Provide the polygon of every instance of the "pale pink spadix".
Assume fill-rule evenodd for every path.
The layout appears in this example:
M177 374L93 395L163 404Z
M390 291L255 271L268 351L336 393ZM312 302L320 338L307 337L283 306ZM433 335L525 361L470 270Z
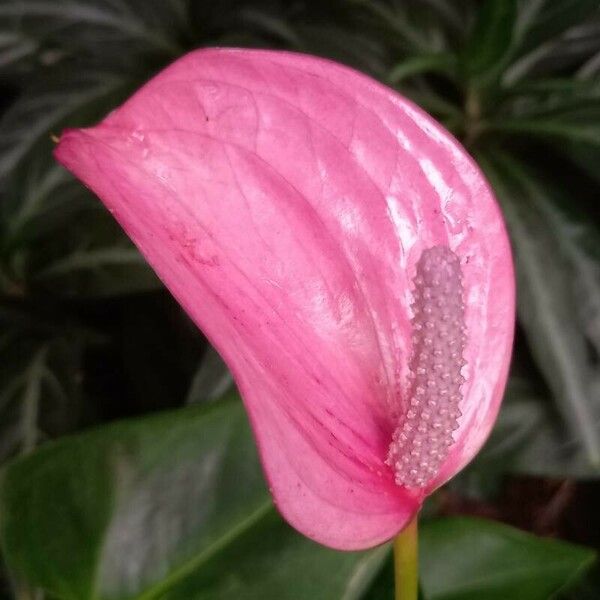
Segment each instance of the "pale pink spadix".
M492 427L505 386L514 324L514 283L510 251L502 218L489 188L476 165L454 139L419 108L368 77L332 62L298 54L250 50L206 49L184 56L157 76L95 128L65 131L55 152L57 159L97 193L181 304L223 356L233 373L250 418L266 475L278 509L293 526L316 541L340 549L362 549L390 539L409 522L427 496L460 470L478 451Z
M459 408L462 398L460 389L464 379L461 374L466 337L461 269L458 257L448 248L443 245L424 250L416 266L412 327L412 356L409 364L408 385L406 389L407 404L398 415L398 426L394 433L386 463L395 470L396 484L411 487L423 487L436 475L454 443L452 432L459 428L458 419L462 414Z

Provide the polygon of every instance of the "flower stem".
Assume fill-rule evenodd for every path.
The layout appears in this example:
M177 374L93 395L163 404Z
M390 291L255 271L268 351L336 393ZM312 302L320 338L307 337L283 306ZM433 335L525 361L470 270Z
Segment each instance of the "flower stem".
M417 600L418 596L418 532L417 521L418 517L416 514L413 519L396 537L393 543L394 553L395 587L395 600Z

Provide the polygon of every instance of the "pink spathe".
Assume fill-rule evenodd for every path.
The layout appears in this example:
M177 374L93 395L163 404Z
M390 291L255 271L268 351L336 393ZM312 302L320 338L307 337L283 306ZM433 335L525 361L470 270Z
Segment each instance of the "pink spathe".
M206 49L184 56L149 82L95 128L65 131L55 152L57 158L101 198L167 286L229 364L248 412L272 494L279 511L299 531L325 545L345 550L370 547L393 537L416 514L424 498L473 459L492 427L503 394L513 336L514 286L510 249L501 215L484 177L460 145L422 110L372 79L333 62L297 54L254 50ZM396 485L394 468L386 464L393 437L410 404L413 308L417 264L424 251L437 246L449 249L460 261L465 326L460 411L451 447L423 486Z

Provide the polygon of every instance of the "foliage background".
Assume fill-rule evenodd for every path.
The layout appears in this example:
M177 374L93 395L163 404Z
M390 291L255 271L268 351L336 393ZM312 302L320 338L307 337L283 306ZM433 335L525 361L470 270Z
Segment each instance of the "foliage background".
M600 364L600 247L598 199L600 179L600 14L598 2L583 0L294 0L0 0L0 460L4 465L0 487L0 538L5 563L1 597L26 599L275 598L389 598L392 590L388 547L347 555L322 549L296 535L277 517L266 494L245 420L225 366L169 296L97 200L51 160L52 138L66 126L91 125L167 63L191 48L216 45L286 48L331 57L368 73L410 97L444 123L466 145L487 174L505 211L515 251L519 286L519 323L510 383L496 430L475 463L429 501L422 534L423 594L427 599L600 597L600 585L591 548L600 548ZM493 523L491 519L519 526L530 534Z

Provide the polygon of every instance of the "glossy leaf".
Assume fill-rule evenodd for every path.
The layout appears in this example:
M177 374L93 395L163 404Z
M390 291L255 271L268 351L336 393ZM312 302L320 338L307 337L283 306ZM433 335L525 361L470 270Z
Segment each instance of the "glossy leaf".
M301 599L362 598L390 553L385 547L364 553L338 553L319 546L296 534L275 515L263 487L247 426L239 404L225 403L201 410L190 409L116 425L53 444L10 466L3 474L0 496L2 545L14 574L65 599L215 599L239 596L249 599L269 597ZM423 525L421 549L423 584L427 599L500 598L542 598L575 577L593 560L593 552L554 541L546 542L500 525L465 519L447 519ZM61 507L53 520L43 519L49 505Z
M133 597L169 580L176 580L228 540L272 509L259 471L245 418L238 404L230 402L206 410L190 409L112 426L50 445L8 467L3 474L0 491L1 535L3 550L9 566L16 576L67 599ZM52 519L47 518L50 506L57 509Z
M287 600L357 600L361 598L391 553L389 544L370 551L341 553L324 548L296 533L273 512L269 513L254 526L212 559L203 564L202 568L184 579L159 598L166 600L228 600L232 598L243 598L247 600L261 600L268 598ZM389 586L388 595L392 592Z
M358 598L387 556L387 548L365 553L338 553L319 546L299 536L276 516L263 482L250 432L240 403L232 400L200 408L191 408L117 424L50 444L5 468L0 484L0 536L3 552L14 576L31 586L39 587L64 600L182 598L226 598L247 589L246 598L264 597L265 590L273 590L274 597L296 599Z
M423 590L427 600L515 600L546 600L566 585L575 581L591 566L596 557L592 550L558 541L540 538L498 523L477 519L456 517L440 519L426 523L421 530L420 558Z

